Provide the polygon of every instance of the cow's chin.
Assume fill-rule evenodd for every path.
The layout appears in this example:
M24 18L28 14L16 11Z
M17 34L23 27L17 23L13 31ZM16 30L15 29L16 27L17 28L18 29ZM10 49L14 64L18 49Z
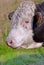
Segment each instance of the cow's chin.
M20 45L17 43L18 44L12 43L14 44L7 44L9 47L14 48L20 48L22 46Z

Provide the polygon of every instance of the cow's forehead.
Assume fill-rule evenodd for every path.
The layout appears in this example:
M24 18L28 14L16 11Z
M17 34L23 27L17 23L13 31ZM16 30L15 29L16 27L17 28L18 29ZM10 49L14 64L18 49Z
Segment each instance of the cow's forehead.
M35 8L35 3L33 1L29 0L30 1L26 1L20 2L22 3L18 6L25 9L29 9L30 8L35 9L36 7Z
M24 1L22 2L21 3L15 12L12 18L12 22L13 24L17 22L18 24L19 21L22 22L21 20L25 18L25 19L29 19L30 18L31 20L34 15L35 7L36 9L34 2L32 1ZM29 17L28 15L29 13ZM31 19L30 17L31 15Z

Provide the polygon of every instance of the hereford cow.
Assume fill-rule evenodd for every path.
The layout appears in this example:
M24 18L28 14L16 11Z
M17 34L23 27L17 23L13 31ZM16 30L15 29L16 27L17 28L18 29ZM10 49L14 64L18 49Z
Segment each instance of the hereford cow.
M42 20L43 17L42 17L42 15L44 16L42 13L44 13L44 12L41 11L41 7L43 9L42 4L44 4L43 2L42 4L38 4L37 5L33 1L30 0L28 1L24 1L20 3L19 7L17 9L15 12L14 11L10 13L8 16L11 21L11 29L7 38L6 41L9 46L13 48L25 48L25 49L29 49L29 48L37 48L43 46L43 43L42 42L38 42L38 37L41 38L39 37L40 35L39 33L42 33L40 32L41 30L40 28L42 27L42 25L43 25L44 28L44 24L41 24ZM40 29L40 31L39 30ZM43 5L44 6L44 5ZM44 29L43 29L44 30ZM38 32L37 32L38 31ZM43 32L43 31L42 31ZM37 40L36 40L37 39ZM40 41L40 40L39 41Z

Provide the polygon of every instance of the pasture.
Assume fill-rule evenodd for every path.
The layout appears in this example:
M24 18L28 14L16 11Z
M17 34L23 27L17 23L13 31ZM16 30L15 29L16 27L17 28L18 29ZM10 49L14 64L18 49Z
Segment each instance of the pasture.
M27 49L29 50L23 49L13 49L6 45L6 44L5 40L9 32L10 28L10 22L8 18L8 16L9 12L14 11L16 10L18 6L21 1L22 0L0 0L0 65L44 65L44 48L43 47L35 49ZM35 0L35 4L36 3L43 1L44 0Z

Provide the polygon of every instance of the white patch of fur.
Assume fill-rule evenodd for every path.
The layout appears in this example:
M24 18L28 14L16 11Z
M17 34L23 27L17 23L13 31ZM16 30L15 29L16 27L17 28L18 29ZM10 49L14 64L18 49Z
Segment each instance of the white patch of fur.
M30 44L30 45L26 47L27 46L21 46L21 48L28 49L37 48L42 46L42 43L34 43Z

